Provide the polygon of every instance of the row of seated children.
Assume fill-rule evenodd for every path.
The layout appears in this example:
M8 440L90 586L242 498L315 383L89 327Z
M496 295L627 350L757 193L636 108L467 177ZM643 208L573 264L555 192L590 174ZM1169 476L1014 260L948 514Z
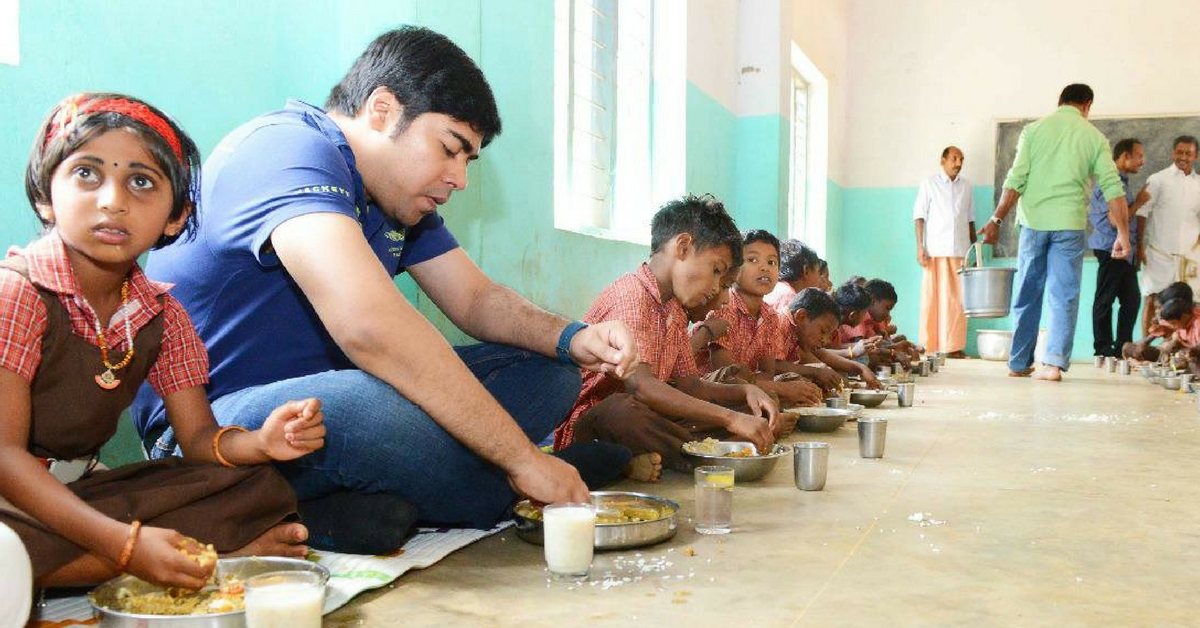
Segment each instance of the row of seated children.
M598 440L625 445L635 454L626 471L632 479L657 481L662 465L686 472L690 467L680 454L683 443L709 436L747 441L766 451L784 431L776 404L762 388L745 381L712 381L697 366L688 333L688 309L701 307L719 297L724 279L735 274L743 261L742 237L721 202L710 196L689 196L666 203L653 217L651 225L651 256L635 271L621 276L601 293L583 317L586 323L620 320L634 333L641 363L624 381L601 373L585 372L580 396L565 422L555 431L555 449L561 449L577 441Z
M625 445L635 454L626 474L635 479L655 481L664 465L684 472L691 468L680 453L683 443L707 437L745 439L762 451L793 430L797 415L779 411L779 405L819 405L827 391L843 386L841 372L858 374L877 385L868 366L832 354L820 356L838 319L831 297L820 290L822 272L811 249L789 242L782 245L769 233L755 230L742 236L720 202L710 196L689 196L666 204L653 217L650 260L605 288L584 317L588 323L620 319L635 333L641 364L624 382L599 373L584 373L581 395L564 424L555 432L556 449L580 440L601 440ZM781 313L764 302L779 281L781 267L793 280L796 266L813 288L795 297Z

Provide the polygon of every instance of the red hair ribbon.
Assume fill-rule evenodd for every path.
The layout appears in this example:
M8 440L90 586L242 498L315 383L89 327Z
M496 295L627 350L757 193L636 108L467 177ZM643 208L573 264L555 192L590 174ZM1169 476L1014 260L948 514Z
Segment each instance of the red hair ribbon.
M120 98L114 98L86 101L87 95L81 94L67 99L60 106L59 112L48 127L44 143L49 143L57 134L68 127L81 114L112 112L125 116L142 123L156 132L169 146L181 164L185 164L179 139L168 122L144 104Z

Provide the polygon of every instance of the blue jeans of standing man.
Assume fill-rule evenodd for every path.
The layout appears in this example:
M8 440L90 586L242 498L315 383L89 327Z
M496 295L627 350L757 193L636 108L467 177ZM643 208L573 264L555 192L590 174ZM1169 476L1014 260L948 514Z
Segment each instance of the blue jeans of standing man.
M1008 365L1010 371L1022 371L1032 366L1036 347L1043 305L1043 294L1048 295L1049 325L1043 363L1065 369L1069 368L1079 304L1083 256L1086 244L1085 232L1081 230L1039 231L1022 227L1019 235L1018 268L1013 308L1015 327Z
M416 506L422 522L488 528L507 516L516 497L503 470L479 457L442 428L427 413L383 381L358 369L324 372L240 390L212 401L213 410L220 425L239 425L251 430L260 428L272 410L286 401L314 397L322 402L327 435L324 448L291 462L275 464L303 501L346 490L361 493L391 493ZM565 418L579 394L581 383L579 369L521 349L487 343L455 348L459 356L484 387L516 421L532 442L541 442ZM153 459L177 453L172 429L166 430L149 451Z

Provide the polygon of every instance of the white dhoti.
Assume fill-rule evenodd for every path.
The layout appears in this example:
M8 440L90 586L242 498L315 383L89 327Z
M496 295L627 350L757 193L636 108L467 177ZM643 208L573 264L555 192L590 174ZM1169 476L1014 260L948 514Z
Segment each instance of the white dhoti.
M1152 245L1146 245L1145 250L1146 261L1138 276L1141 292L1144 297L1156 294L1175 282L1182 281L1187 283L1200 295L1200 245L1195 246L1185 254L1173 254L1165 252Z

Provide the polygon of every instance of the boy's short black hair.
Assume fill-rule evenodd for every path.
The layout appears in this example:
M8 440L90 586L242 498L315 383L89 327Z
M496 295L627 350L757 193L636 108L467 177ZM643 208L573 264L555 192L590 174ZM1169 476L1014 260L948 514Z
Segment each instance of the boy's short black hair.
M1064 88L1060 94L1058 105L1085 105L1093 102L1094 98L1094 92L1087 84L1070 84Z
M651 253L657 253L671 239L682 233L690 234L697 250L724 245L729 247L732 255L731 269L742 265L742 236L722 203L710 194L700 196L690 195L667 202L653 215L651 227Z
M777 237L765 230L750 230L743 233L743 248L753 243L758 242L766 243L774 247L778 256L780 249L780 243Z
M1112 157L1114 161L1118 159L1123 155L1128 153L1132 153L1135 147L1142 144L1142 142L1135 138L1123 138L1114 145L1112 152Z
M427 28L406 26L383 33L370 43L342 79L331 91L325 103L325 110L353 117L357 115L371 93L378 87L386 87L405 108L396 132L403 132L414 119L425 113L444 114L469 125L482 136L482 146L487 146L493 138L501 133L501 122L491 88L482 72L464 51L446 37Z
M805 310L807 317L811 320L827 315L839 316L839 308L833 297L818 288L806 288L793 297L788 306L788 311L793 314L800 310Z
M853 275L845 282L848 284L854 284L859 286L864 287L867 281L865 277L857 275Z
M823 273L828 273L828 262L824 259L818 259L818 272Z
M836 289L833 298L837 304L840 314L844 316L851 312L865 310L871 306L872 298L866 289L851 280Z
M874 301L891 301L894 303L898 303L898 296L893 285L889 282L879 278L866 281L864 288L870 295Z
M780 272L779 277L781 281L794 281L800 278L808 270L818 267L819 258L816 252L798 239L791 238L782 242L780 246Z
M1182 299L1172 299L1161 306L1159 313L1159 319L1163 321L1178 321L1186 314L1191 312L1193 308L1193 304L1189 301Z
M1157 294L1156 299L1160 305L1168 302L1172 300L1181 299L1191 303L1194 299L1193 290L1190 285L1185 282L1174 282Z

